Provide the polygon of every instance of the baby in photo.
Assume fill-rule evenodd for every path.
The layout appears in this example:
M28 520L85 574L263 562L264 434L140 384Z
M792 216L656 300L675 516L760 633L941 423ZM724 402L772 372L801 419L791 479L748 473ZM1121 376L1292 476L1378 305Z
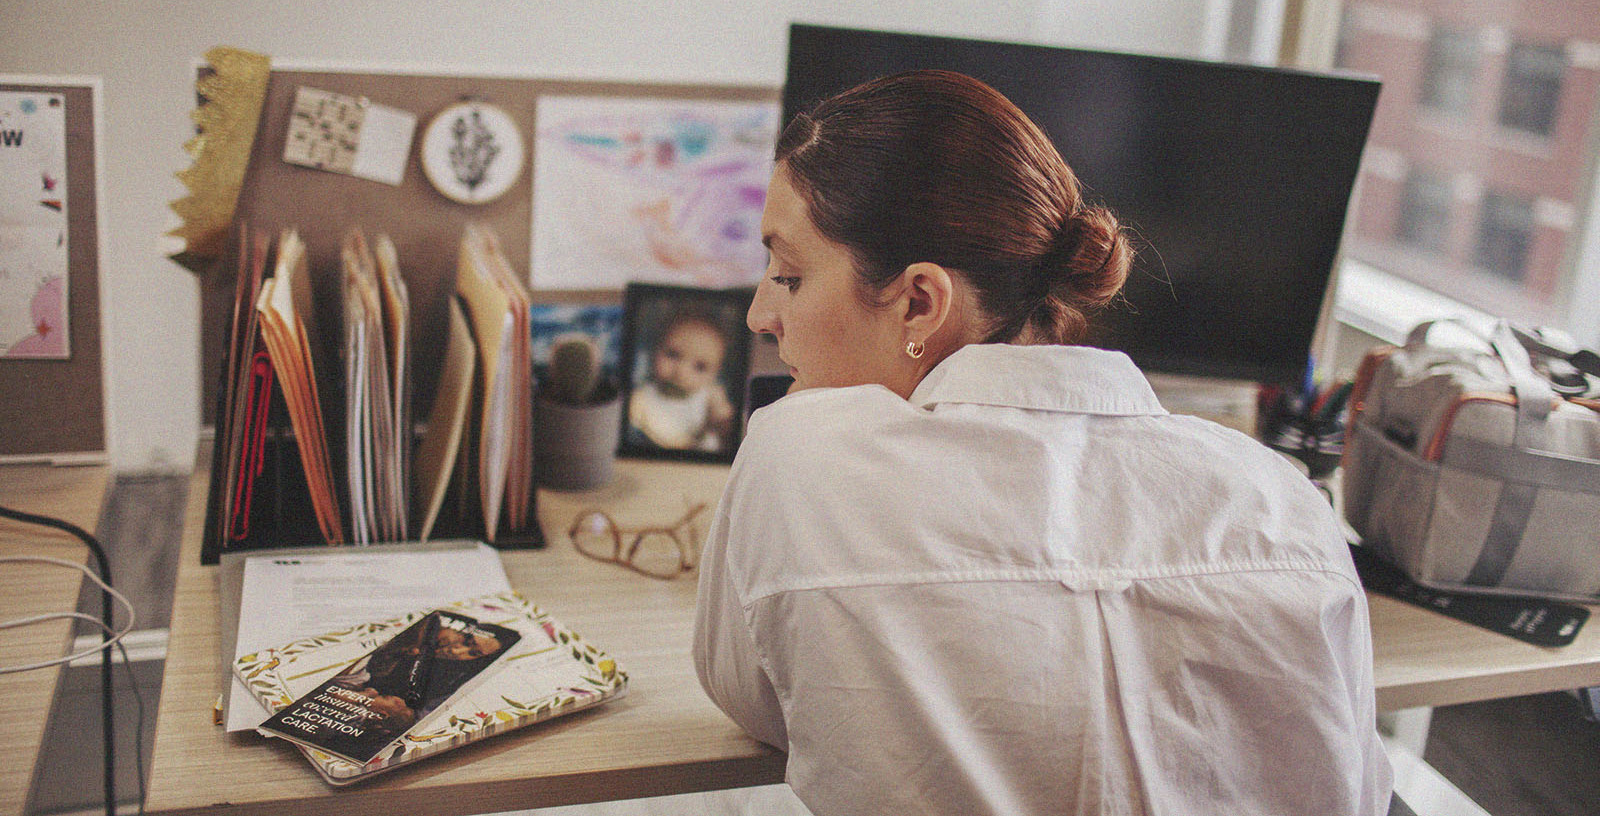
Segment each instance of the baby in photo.
M668 321L652 351L647 376L635 389L629 408L629 423L649 444L666 449L713 451L721 450L733 416L733 408L720 377L729 342L712 318L690 311L681 311Z

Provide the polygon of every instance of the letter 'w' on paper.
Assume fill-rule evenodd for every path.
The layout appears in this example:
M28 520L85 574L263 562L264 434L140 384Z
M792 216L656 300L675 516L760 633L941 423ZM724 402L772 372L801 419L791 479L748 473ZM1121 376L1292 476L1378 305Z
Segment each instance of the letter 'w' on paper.
M0 91L0 357L67 359L70 355L68 336L68 233L66 99L62 95L36 92Z

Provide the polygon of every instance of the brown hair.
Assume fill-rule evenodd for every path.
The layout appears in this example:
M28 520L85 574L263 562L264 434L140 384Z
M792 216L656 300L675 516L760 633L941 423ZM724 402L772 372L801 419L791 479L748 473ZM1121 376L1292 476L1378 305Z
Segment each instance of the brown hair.
M776 158L808 205L810 218L823 236L846 247L853 255L864 299L869 301L913 262L931 262L959 272L976 290L979 307L989 319L984 342L1075 343L1087 334L1088 316L1110 302L1122 288L1133 255L1129 242L1111 211L1084 203L1076 176L1038 126L998 91L970 77L947 71L915 71L874 80L826 100L790 121L777 142Z

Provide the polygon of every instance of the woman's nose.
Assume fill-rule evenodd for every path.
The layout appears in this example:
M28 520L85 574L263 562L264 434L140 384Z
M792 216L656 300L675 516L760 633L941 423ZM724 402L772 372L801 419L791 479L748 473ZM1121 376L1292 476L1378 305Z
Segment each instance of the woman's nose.
M765 281L756 286L756 292L747 315L747 326L753 332L759 334L764 333L778 335L779 325L776 310L771 302L770 285Z

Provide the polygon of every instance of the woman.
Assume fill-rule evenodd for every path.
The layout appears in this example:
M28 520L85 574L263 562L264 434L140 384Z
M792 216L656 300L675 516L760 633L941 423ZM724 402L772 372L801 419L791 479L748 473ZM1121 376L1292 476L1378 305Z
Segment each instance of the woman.
M1122 354L1080 347L1090 315L1116 297L1132 253L1112 213L1084 203L1074 176L1039 129L995 90L955 73L914 72L863 84L796 118L782 134L762 227L772 263L748 314L751 329L772 335L796 382L791 394L752 417L703 555L695 649L700 680L711 698L754 737L788 752L787 781L814 814L956 813L1377 814L1387 811L1391 773L1376 734L1367 610L1332 508L1285 460L1244 436L1196 418L1167 415L1134 365Z

